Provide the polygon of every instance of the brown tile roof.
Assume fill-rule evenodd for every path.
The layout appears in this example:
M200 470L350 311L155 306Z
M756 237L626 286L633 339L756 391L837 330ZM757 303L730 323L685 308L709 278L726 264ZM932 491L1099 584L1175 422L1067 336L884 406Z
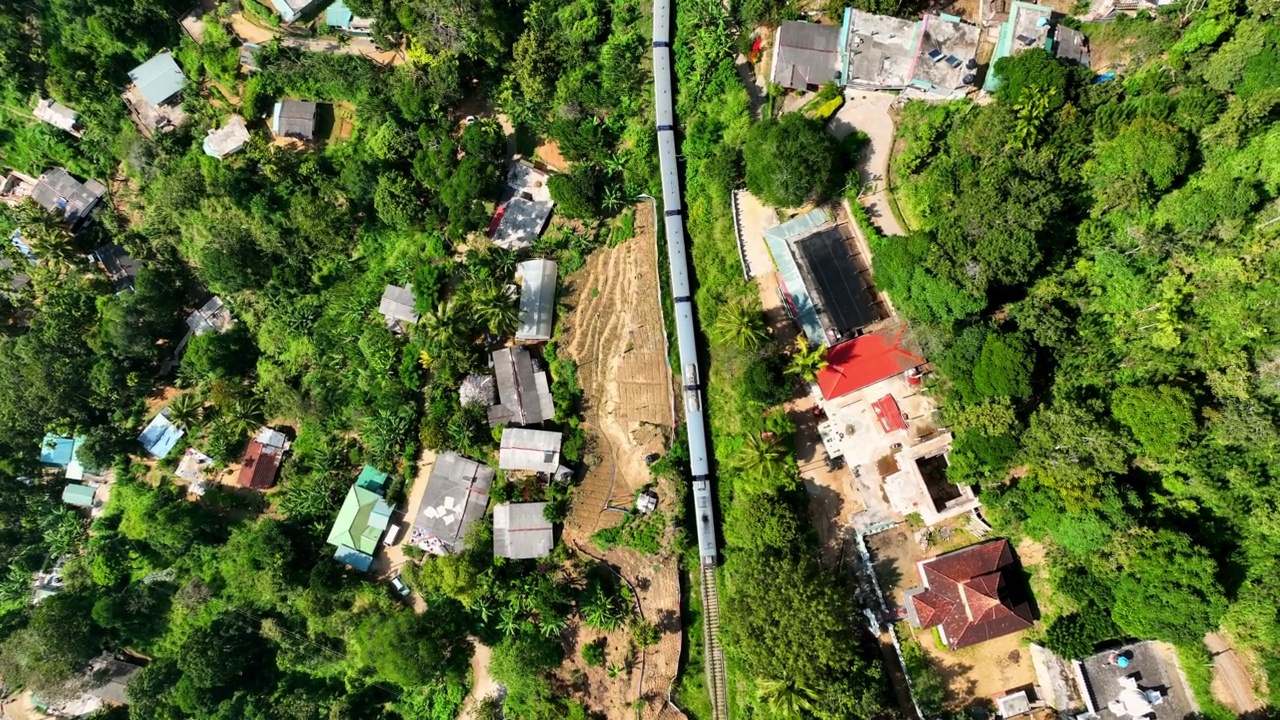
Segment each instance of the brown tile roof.
M242 466L237 481L239 486L261 490L269 489L275 485L277 471L281 463L283 452L281 448L265 445L254 438L249 444L242 462Z
M1017 589L1010 574L1017 568L1008 540L1000 539L953 552L922 562L924 582L928 590L911 598L923 628L940 625L951 647L957 649L1032 627L1032 618L1029 601Z

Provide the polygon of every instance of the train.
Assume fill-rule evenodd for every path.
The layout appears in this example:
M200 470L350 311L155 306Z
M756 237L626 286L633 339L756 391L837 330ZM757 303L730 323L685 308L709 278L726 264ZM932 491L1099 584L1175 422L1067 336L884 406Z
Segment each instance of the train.
M674 81L671 45L673 30L671 21L673 0L654 0L652 49L656 129L662 188L663 221L666 233L683 402L689 451L699 557L703 566L714 566L719 555L715 526L708 438L705 414L704 379L699 366L695 314L690 279L691 274L684 223L684 207L681 190L674 106Z

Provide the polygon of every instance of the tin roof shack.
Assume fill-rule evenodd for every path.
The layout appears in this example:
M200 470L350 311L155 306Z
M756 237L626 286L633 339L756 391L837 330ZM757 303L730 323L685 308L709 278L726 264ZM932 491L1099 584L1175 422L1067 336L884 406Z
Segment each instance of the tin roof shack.
M188 316L186 323L191 334L199 335L212 331L220 333L228 331L234 323L234 318L219 296L214 296L201 307Z
M112 243L108 243L98 248L93 252L92 257L115 287L118 293L134 289L134 281L142 265L120 247Z
M412 289L412 284L402 287L391 285L386 286L380 301L379 312L384 316L386 325L393 333L404 335L407 331L407 326L418 323L419 315L415 310L416 299Z
M488 503L488 494L495 476L495 470L451 451L439 455L431 472L419 512L414 520L409 542L438 556L462 551L468 527L484 516Z
M547 341L551 339L556 292L557 265L554 261L543 259L527 260L517 265L516 279L520 284L519 319L515 337L517 341L532 342Z
M291 446L285 434L264 426L249 444L246 450L237 482L242 487L263 490L269 489L275 485L278 470L283 460L283 455Z
M499 396L499 403L488 408L488 420L491 427L507 424L520 426L535 425L554 417L554 406L546 373L534 368L533 361L527 349L516 347L499 349L493 353L492 358Z
M41 98L33 110L33 116L44 122L59 128L78 138L82 136L82 131L78 123L78 113L68 107L48 98Z
M770 76L772 82L793 90L816 90L823 84L840 80L841 27L794 21L786 21L781 24L777 32Z
M362 36L371 34L372 19L357 17L342 0L338 0L327 8L325 15L325 24L349 34Z
M1033 621L1028 588L1019 574L1020 569L1006 538L968 547L919 562L918 568L925 587L906 591L908 619L914 626L922 628L938 627L941 640L948 647L955 650L1032 627Z
M92 509L95 505L96 488L78 483L68 483L65 487L61 497L62 501L66 504L76 507L88 509Z
M271 4L278 13L284 22L289 23L297 21L313 7L317 4L317 0L271 0Z
M871 294L854 260L851 247L827 212L820 208L765 231L765 240L776 267L779 285L788 314L798 322L812 345L834 345L878 318Z
M529 503L508 503L497 505L494 510L493 552L495 556L513 559L532 559L548 556L554 546L554 532L552 523L545 518L546 502Z
M503 430L500 447L499 468L503 470L555 474L560 469L560 450L562 437L561 433L548 431L509 427Z
M45 435L41 444L40 463L46 466L63 468L65 477L74 480L81 480L88 476L97 475L98 469L85 466L79 458L79 450L84 441L84 436L77 436L73 438L64 437L50 433Z
M186 432L169 421L167 407L154 417L139 436L139 442L149 454L158 459L162 459L170 453Z
M314 140L317 121L317 104L313 102L290 100L285 100L274 104L271 123L271 130L278 137L290 138L308 142Z
M508 171L503 195L490 227L490 237L493 243L499 247L516 250L528 248L542 233L554 206L547 183L550 175L522 159L511 165Z
M170 52L162 52L128 73L132 82L122 96L130 111L131 118L142 133L149 138L156 133L168 132L185 123L187 117L180 107L180 95L187 80Z
M106 186L91 178L82 183L74 177L64 168L56 167L42 174L31 191L31 199L52 214L61 218L73 233L81 230L88 223L91 213L106 192Z
M1078 683L1087 709L1100 720L1120 720L1144 718L1148 720L1182 720L1199 714L1199 708L1188 688L1174 648L1163 643L1147 641L1104 652L1074 663Z
M203 150L206 155L219 159L238 152L243 149L250 139L250 135L244 120L238 115L232 115L222 128L210 129L203 142Z

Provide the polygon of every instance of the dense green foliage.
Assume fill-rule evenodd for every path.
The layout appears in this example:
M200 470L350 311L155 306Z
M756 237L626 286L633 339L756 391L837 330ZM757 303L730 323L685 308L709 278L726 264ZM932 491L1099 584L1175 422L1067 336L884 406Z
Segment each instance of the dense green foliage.
M997 528L1045 541L1050 549L1049 644L1061 652L1078 657L1109 637L1160 638L1193 648L1207 631L1222 627L1263 658L1280 654L1280 621L1258 598L1276 596L1277 540L1272 519L1280 499L1275 403L1280 255L1276 254L1280 123L1275 122L1278 27L1272 6L1213 2L1181 28L1175 16L1129 19L1084 28L1097 46L1134 54L1134 61L1116 81L1093 84L1087 74L1034 49L996 64L1003 82L994 104L908 105L902 126L905 149L895 160L904 212L913 229L906 238L873 238L876 282L910 320L928 355L937 360L944 417L958 430L949 473L956 482L979 483ZM1269 663L1270 687L1280 680Z

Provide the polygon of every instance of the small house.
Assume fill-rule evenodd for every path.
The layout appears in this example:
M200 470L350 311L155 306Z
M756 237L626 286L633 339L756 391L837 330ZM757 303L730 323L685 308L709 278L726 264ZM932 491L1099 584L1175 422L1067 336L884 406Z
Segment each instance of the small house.
M141 266L139 262L131 257L124 249L113 243L107 243L94 251L91 257L99 266L116 288L117 293L133 290L134 281Z
M359 480L351 487L344 500L327 540L328 544L336 546L335 559L360 571L367 572L372 565L379 542L390 524L393 509L383 498L380 485L369 482L379 472L367 466L361 474L364 484ZM369 469L374 471L366 479L366 473ZM376 491L369 486L380 488Z
M387 285L380 300L379 313L384 316L387 327L397 334L403 334L407 332L407 327L418 322L419 316L415 308L416 300L411 283L403 287Z
M495 556L513 559L533 559L547 556L554 547L554 533L552 523L545 518L546 502L528 503L506 503L498 505L494 508L493 551Z
M205 481L204 469L214 465L214 459L194 448L188 447L184 451L175 473L179 478L189 482L189 492L198 495L204 494L197 486Z
M642 514L649 514L656 510L658 505L658 495L649 489L637 495L635 506L637 511Z
M831 348L826 355L827 365L817 373L817 382L824 399L831 401L892 377L913 372L926 363L925 359L914 354L902 345L904 328L882 330L865 334Z
M309 10L316 4L316 0L272 0L271 4L278 13L283 21L289 23L297 21Z
M68 483L63 492L61 497L63 502L74 507L85 508L93 508L95 503L96 488L78 483Z
M1001 79L994 71L995 63L1002 58L1014 56L1031 49L1040 48L1065 61L1087 67L1092 64L1085 36L1077 31L1061 24L1062 16L1048 6L1017 0L1010 4L1008 18L1002 24L983 89L988 92L995 92L1001 84Z
M531 342L539 342L551 340L556 291L557 266L554 261L543 259L535 259L519 263L517 267L517 280L520 284L519 312L518 327L515 335L516 341Z
M179 428L169 420L166 409L157 414L144 429L139 438L139 442L150 455L158 459L162 459L170 453L186 432Z
M128 73L132 82L122 96L130 111L131 118L142 133L149 138L158 132L168 132L183 124L188 116L181 110L180 96L187 80L170 52L162 52Z
M781 24L777 32L770 77L772 82L786 88L798 90L817 90L821 85L838 80L842 27L797 21L788 21Z
M277 473L282 462L284 453L289 449L290 444L284 434L271 428L263 427L249 444L244 455L237 483L241 487L264 490L275 486Z
M507 427L502 433L499 458L499 468L503 470L532 472L553 475L560 471L560 453L562 436L559 432Z
M436 458L418 514L413 520L410 543L436 555L461 552L468 527L484 516L488 503L488 494L495 476L494 469L452 452L443 452Z
M316 127L317 109L317 104L313 102L290 100L275 103L273 110L271 124L271 130L278 137L283 137L306 141L310 141L314 139Z
M228 331L234 323L234 318L219 296L214 296L200 308L190 314L186 320L190 333L197 336L211 331L221 333Z
M913 626L920 628L938 628L941 641L949 648L955 650L1032 627L1033 620L1029 596L1008 539L1000 539L964 548L919 562L918 569L924 586L906 591L908 618Z
M203 142L203 149L206 155L219 159L238 152L243 149L250 139L250 135L244 120L239 115L232 115L222 128L210 129Z
M521 160L512 164L508 172L502 197L490 225L489 234L492 241L498 247L515 250L528 248L542 233L554 206L548 186L549 175L526 161Z
M58 167L50 170L41 175L31 192L31 199L52 214L61 218L72 232L77 232L85 226L93 210L106 192L106 187L92 178L81 183L64 168Z
M78 113L66 106L51 99L46 98L39 100L32 114L39 120L65 131L76 137L82 137L82 132L78 125Z
M546 373L534 368L532 358L526 348L501 348L491 355L498 389L499 403L488 408L488 421L491 428L505 424L521 426L535 425L554 417L554 407Z
M325 23L331 27L352 35L370 35L372 28L372 19L356 17L343 0L338 0L328 7L325 14Z

